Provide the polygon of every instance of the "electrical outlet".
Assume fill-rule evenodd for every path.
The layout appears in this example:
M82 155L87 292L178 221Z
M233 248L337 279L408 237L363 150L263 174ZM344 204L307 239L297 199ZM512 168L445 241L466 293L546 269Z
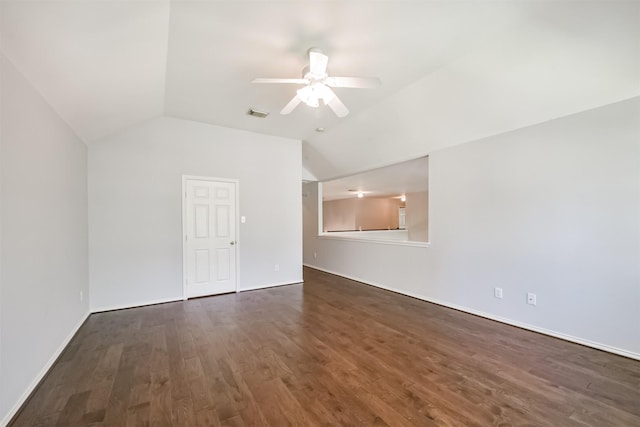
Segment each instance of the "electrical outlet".
M79 297L81 302L83 301L83 291L80 291L79 293Z
M317 252L314 251L313 256L314 259L317 259Z
M494 296L497 298L502 299L503 297L503 289L498 287L495 287L494 290Z
M280 268L279 264L275 264L274 268L274 272L275 270L276 272L280 270Z
M534 305L534 306L537 305L537 299L536 294L532 293L527 293L527 304Z

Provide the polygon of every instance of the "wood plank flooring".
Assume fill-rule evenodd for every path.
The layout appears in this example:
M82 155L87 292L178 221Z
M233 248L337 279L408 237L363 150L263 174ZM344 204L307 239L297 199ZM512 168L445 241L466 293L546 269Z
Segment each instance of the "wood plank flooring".
M488 426L492 425L571 426L640 426L640 362L523 330L375 288L314 270L305 269L305 284L240 293L91 315L12 425L17 426L263 426L359 425L364 426Z

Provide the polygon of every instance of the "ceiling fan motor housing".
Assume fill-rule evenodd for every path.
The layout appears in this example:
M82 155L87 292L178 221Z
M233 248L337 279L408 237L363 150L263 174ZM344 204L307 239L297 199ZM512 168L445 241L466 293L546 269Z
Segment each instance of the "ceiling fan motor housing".
M329 77L327 70L328 56L319 48L313 47L308 50L309 60L309 65L302 70L302 79L278 78L260 78L254 79L253 83L275 83L304 84L305 86L297 91L296 96L282 109L281 114L290 114L297 105L302 102L311 107L319 107L319 100L323 101L325 105L329 106L338 117L344 117L350 112L347 108L331 89L333 87L370 88L379 87L380 79L368 77Z

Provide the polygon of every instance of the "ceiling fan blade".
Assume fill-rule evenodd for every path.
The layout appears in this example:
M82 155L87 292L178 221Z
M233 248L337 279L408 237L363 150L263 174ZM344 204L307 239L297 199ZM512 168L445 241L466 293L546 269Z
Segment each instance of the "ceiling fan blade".
M357 88L376 88L380 86L381 82L379 78L373 77L328 77L323 81L329 86L334 87Z
M335 94L330 88L325 86L325 92L326 94L323 98L324 103L330 107L338 117L342 118L349 114L349 110L339 98Z
M326 75L327 65L328 61L328 57L320 51L312 49L309 50L310 64L309 69L312 74L319 75Z
M337 116L341 118L344 117L349 114L349 110L348 109L337 96L333 98L332 98L330 102L327 104L334 112Z
M296 84L307 84L310 82L306 79L296 78L255 78L251 83L273 83Z
M301 101L301 100L297 95L281 110L280 114L285 115L290 114L297 106Z

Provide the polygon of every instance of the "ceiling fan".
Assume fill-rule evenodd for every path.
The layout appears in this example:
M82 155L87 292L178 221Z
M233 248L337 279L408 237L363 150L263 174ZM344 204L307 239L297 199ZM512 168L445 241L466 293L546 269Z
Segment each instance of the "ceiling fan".
M338 117L344 117L350 112L342 101L336 96L331 87L352 88L375 88L381 85L380 79L372 77L330 77L327 72L328 57L318 48L310 48L308 52L309 56L309 66L303 69L303 78L255 78L252 83L304 84L305 86L297 91L296 96L284 107L280 113L285 115L290 113L302 102L312 107L319 107L319 99L331 108Z

